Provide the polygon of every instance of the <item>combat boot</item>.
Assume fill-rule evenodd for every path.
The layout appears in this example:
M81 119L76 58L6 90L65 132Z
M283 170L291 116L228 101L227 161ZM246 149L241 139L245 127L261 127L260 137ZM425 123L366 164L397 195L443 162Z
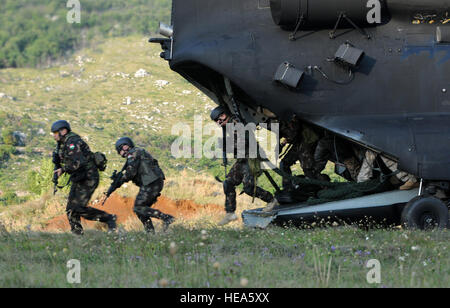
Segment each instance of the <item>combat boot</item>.
M271 202L268 203L266 207L261 211L265 212L269 212L273 211L274 208L279 205L279 203L275 197Z
M117 223L116 225L117 216L115 215L111 215L110 219L106 222L106 223L108 227L108 232L115 232L117 229Z
M146 233L151 235L155 234L155 231L154 226L152 222L151 218L148 218L144 223L143 221L144 228Z
M165 217L163 219L163 230L165 233L168 229L171 223L172 224L175 220L175 218L173 216L169 215L165 215Z
M400 185L399 190L410 190L416 188L417 188L421 185L417 182L415 182L413 181L409 180L401 186Z
M79 236L83 236L84 234L84 233L83 229L72 229L71 232L73 235Z
M223 219L218 223L218 226L222 226L226 225L231 222L237 220L238 218L235 213L227 213Z

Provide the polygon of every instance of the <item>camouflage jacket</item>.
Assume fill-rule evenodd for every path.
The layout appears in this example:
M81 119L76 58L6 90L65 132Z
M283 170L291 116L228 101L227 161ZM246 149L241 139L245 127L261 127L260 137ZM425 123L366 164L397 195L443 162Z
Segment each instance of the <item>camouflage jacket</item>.
M288 144L299 144L303 142L308 144L312 144L316 142L320 139L319 135L315 131L309 124L301 123L299 119L295 119L288 123L282 122L280 126L280 137L285 138Z
M129 151L126 164L125 164L123 173L122 182L124 183L129 181L133 181L136 185L140 187L149 185L159 179L165 180L165 177L163 172L160 168L157 160L152 157L146 150L139 148L135 147Z
M81 172L84 172L90 169L95 167L93 160L93 155L89 147L86 142L84 142L80 136L72 132L67 134L62 142L58 144L58 149L57 149L62 165L62 171L71 175Z

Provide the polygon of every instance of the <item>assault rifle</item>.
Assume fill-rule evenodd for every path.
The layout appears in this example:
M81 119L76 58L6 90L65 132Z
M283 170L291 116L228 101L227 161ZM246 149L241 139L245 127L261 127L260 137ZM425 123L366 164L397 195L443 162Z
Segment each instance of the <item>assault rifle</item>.
M119 172L116 171L118 170L114 170L114 171L111 177L110 177L113 181L107 192L105 194L106 198L103 201L102 206L106 203L107 199L118 189L121 187L122 183L123 171Z
M62 168L61 164L61 160L59 154L59 144L57 148L55 151L54 150L52 157L52 161L54 165L54 171L52 181L54 185L54 190L53 194L55 195L58 189L58 175L55 171Z

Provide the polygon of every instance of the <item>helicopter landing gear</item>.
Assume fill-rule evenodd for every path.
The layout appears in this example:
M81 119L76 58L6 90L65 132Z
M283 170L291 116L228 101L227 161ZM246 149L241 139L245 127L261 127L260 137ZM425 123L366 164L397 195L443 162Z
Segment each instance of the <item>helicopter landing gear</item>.
M445 203L436 197L428 196L418 196L409 201L402 211L401 218L401 222L403 226L409 229L431 230L434 229L444 229L449 227L449 209Z

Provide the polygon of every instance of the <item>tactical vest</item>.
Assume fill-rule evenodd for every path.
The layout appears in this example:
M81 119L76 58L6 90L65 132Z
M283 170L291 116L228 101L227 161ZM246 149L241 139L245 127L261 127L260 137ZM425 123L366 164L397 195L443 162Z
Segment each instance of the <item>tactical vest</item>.
M135 148L131 151L138 151L140 162L138 169L137 180L135 183L139 186L146 186L151 184L160 179L164 180L165 176L158 164L158 161L155 159L146 151L143 149Z

